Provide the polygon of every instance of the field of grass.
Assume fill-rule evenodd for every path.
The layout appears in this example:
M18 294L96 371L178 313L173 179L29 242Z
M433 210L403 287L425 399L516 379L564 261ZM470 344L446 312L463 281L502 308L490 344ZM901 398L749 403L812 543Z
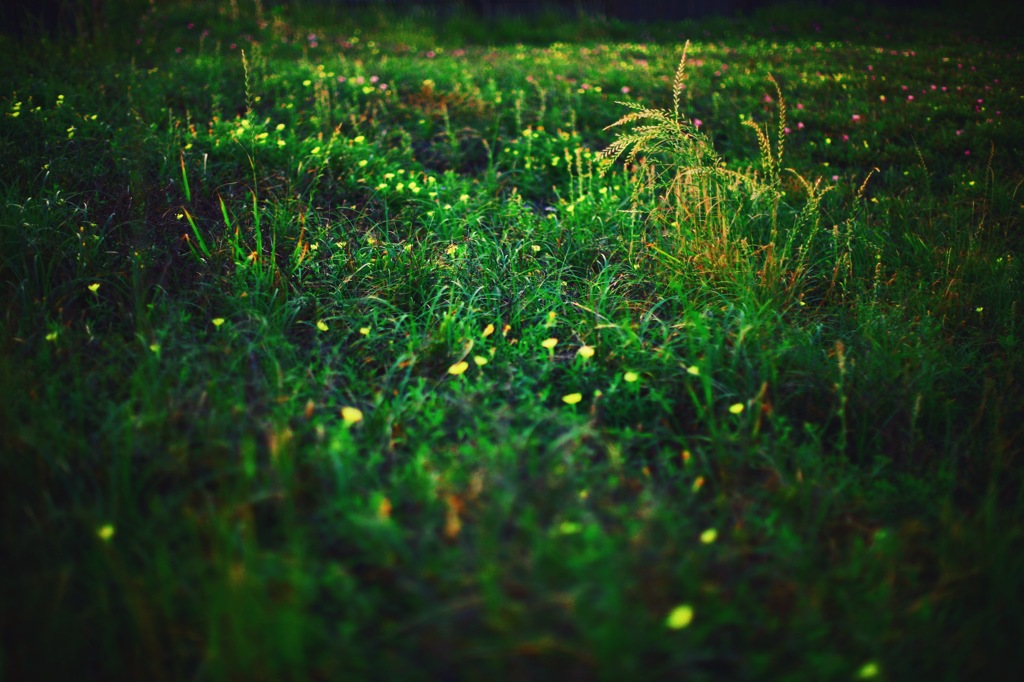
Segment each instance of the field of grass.
M491 22L423 14L350 16L195 1L153 7L88 38L0 40L0 679L284 680L288 679L685 680L1018 679L1024 672L1024 348L1021 344L1024 228L1024 57L1019 43L947 15L781 9L742 19L650 26L548 16Z

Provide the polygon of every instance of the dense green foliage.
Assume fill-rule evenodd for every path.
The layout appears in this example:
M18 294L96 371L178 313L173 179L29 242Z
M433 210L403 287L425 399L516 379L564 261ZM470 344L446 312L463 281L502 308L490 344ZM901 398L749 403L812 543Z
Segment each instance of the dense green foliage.
M1022 672L1024 569L1022 284L1024 61L1018 42L979 38L948 15L758 13L748 20L633 27L599 20L330 16L233 3L192 2L152 8L95 39L0 42L0 396L0 672L12 679L1010 679Z

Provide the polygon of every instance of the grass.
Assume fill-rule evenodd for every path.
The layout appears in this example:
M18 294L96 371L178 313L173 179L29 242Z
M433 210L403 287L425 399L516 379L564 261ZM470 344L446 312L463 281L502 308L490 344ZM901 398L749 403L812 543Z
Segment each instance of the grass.
M952 14L771 10L745 20L644 27L590 19L546 24L378 14L349 17L195 1L142 10L107 39L2 39L0 183L0 443L3 671L9 679L797 679L1015 679L1022 666L1022 426L1022 55L1016 40L977 33Z

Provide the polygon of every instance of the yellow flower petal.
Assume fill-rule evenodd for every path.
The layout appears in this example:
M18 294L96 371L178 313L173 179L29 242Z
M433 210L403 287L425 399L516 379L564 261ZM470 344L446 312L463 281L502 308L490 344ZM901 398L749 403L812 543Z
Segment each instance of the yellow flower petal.
M357 408L346 406L341 408L340 413L345 424L350 425L360 422L363 418L363 412Z
M58 332L55 331L50 333L45 336L46 341L51 342L57 341L56 340L58 336Z
M100 286L100 283L93 283L88 286L89 291L95 293L96 293Z
M495 328L494 324L488 324L483 331L482 336L486 338L495 332Z
M488 363L488 358L478 355L473 358L475 365L482 367Z
M595 349L591 346L587 345L583 345L578 349L577 353L582 357L586 359L591 358L595 353Z
M115 534L115 527L111 524L105 524L97 529L96 533L99 538L105 542L109 542Z
M735 403L729 407L729 412L733 414L740 414L744 409L744 403Z
M677 630L685 628L691 624L694 616L694 610L689 604L683 604L673 609L669 614L665 622L668 628Z
M624 378L625 382L631 383L635 382L639 379L639 375L634 372L630 371L625 373Z
M570 405L574 405L578 403L582 400L582 393L574 393L568 394L562 397L563 402Z
M316 324L317 328L321 331L323 332L328 331L329 327L328 326L323 320L319 320Z
M448 373L454 375L460 375L464 373L468 368L468 362L464 361L461 361L449 367Z
M698 366L692 365L687 368L687 373L693 376L700 376L700 370Z
M224 324L225 320L224 318L219 317L217 318L212 319L212 324L216 327L220 328L219 327Z
M367 336L369 335L371 330L370 327L361 327L359 331L361 335Z
M541 344L544 348L548 349L552 349L558 344L558 339L553 337L544 340Z
M869 679L877 677L880 671L879 665L873 661L869 661L862 666L858 672L857 677L860 679Z
M713 528L705 530L701 535L700 538L701 543L706 544L710 544L714 542L717 538L717 530Z

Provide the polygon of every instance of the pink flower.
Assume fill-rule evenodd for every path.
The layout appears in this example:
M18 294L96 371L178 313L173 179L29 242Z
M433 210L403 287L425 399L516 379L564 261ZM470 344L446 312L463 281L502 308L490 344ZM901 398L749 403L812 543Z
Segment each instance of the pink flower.
M955 134L958 136L962 135L964 131L961 128L960 130L956 130Z
M798 103L796 107L798 110L802 110L804 109L804 105L802 103Z
M426 53L426 57L429 59L432 59L436 57L436 52L432 50Z
M784 128L783 132L788 135L789 134L792 132L792 129L788 126Z
M338 75L337 80L338 83L342 83L346 81L346 77L344 76L339 76Z
M194 23L190 22L189 22L187 26L188 29L190 30L194 28Z
M374 75L370 77L370 82L375 84L376 83L379 81L379 76L375 75Z
M773 102L773 98L770 95L766 94L763 97L763 102L765 103L769 103Z
M798 122L797 124L797 128L798 130L802 130L805 126L806 125L802 122Z
M907 98L908 101L912 101L914 100L914 96L912 95L908 95Z
M861 117L859 114L853 114L852 117L852 121L854 121L855 122L860 121Z
M699 129L703 124L702 120L700 119L695 119L697 118L693 119L693 124L696 129Z
M182 52L182 48L180 47L176 47L175 49L175 53L180 53Z
M630 88L627 86L622 86L621 90L622 94L627 94L630 92Z
M848 134L844 134L842 137L842 138L844 142L848 142L849 140L850 139Z

